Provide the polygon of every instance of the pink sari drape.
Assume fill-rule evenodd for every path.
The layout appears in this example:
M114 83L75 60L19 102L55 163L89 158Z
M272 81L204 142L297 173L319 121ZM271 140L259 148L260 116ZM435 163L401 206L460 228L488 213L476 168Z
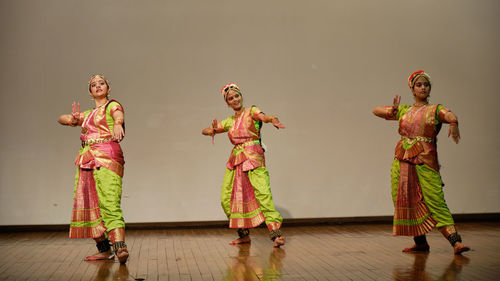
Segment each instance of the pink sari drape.
M400 181L399 181L397 198L395 206L394 221L406 221L406 224L395 224L393 227L393 235L414 236L418 236L423 235L430 231L436 225L436 221L431 217L428 209L423 200L423 194L419 183L418 176L415 166L405 161L400 161Z
M85 169L80 168L79 173L78 185L75 193L75 197L71 221L72 223L69 236L71 238L96 238L102 236L106 229L102 221L100 213L98 195L95 187L95 183L93 175L93 170Z
M230 210L232 214L238 214L239 216L230 218L229 227L232 228L252 228L257 226L264 222L265 218L263 214L260 210L259 204L255 196L254 190L248 176L248 172L243 171L243 165L238 165L235 169L235 174L233 183L233 187L231 195Z

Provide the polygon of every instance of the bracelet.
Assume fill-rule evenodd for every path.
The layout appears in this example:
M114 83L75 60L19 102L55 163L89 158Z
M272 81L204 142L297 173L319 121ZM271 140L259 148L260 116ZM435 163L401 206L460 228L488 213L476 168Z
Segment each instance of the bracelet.
M125 121L121 118L117 118L114 122L115 125L122 125L124 122Z
M76 127L78 124L78 119L76 124L74 124L72 123L72 119L71 118L68 122L68 125L72 127Z
M397 114L398 110L398 108L394 108L393 107L389 108L386 112L386 119L392 118L393 117Z
M449 121L449 124L452 125L457 125L458 127L458 120L456 119Z

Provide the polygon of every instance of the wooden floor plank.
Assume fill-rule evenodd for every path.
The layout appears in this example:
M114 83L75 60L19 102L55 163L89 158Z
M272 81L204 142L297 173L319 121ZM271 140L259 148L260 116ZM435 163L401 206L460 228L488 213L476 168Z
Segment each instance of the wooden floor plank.
M65 232L0 233L0 280L90 280L97 281L120 280L163 280L167 281L196 280L206 281L247 279L252 280L452 280L497 280L500 275L500 223L493 222L460 224L459 229L465 243L473 249L461 256L455 256L450 245L437 230L428 234L431 251L425 254L402 254L401 249L414 243L410 237L392 237L392 225L351 225L288 227L283 228L288 243L280 249L273 248L266 228L252 229L252 243L232 247L227 243L237 237L234 229L195 229L135 230L127 232L127 241L130 257L128 265L121 266L116 259L112 261L85 262L82 258L95 252L95 243L90 239L68 239Z

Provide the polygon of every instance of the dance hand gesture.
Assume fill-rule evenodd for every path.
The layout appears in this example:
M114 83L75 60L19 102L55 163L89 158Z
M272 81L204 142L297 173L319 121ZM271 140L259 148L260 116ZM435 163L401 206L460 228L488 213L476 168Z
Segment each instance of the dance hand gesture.
M216 130L218 126L218 122L217 119L214 119L212 122L211 129L210 127L209 135L210 135L212 139L212 143L214 146L215 142L215 137L214 139L216 132Z
M214 136L216 134L216 130L218 126L218 122L217 119L214 119L212 122L211 130L211 134L209 135Z
M391 110L390 116L395 116L397 113L401 98L402 97L396 94L394 98L393 103Z
M458 144L460 140L460 134L459 130L458 125L457 123L451 123L449 126L448 137L450 137L451 136L453 140L456 144Z
M69 122L69 125L74 126L78 125L78 124L80 120L80 104L75 102L73 102L72 107L72 111L71 118Z
M214 145L214 137L218 130L220 134L224 130L218 126L219 124L216 118L212 122L211 126L208 127L202 130L202 134L204 135L211 136L212 138L212 142Z
M284 125L280 123L279 119L277 117L273 117L271 123L272 121L273 126L274 126L278 129L284 129L285 127Z

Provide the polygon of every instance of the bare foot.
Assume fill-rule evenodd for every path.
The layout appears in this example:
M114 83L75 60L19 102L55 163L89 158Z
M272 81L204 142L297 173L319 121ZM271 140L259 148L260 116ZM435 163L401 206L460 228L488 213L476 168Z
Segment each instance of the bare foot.
M415 245L411 247L402 249L402 252L428 252L430 251L430 247L427 243L425 244L419 245Z
M102 252L94 254L94 255L88 256L83 260L87 261L91 261L104 260L110 260L114 259L114 253L113 255L111 251L105 251L107 252Z
M278 248L283 245L285 245L286 241L286 238L283 236L279 236L281 237L277 237L274 241L273 246Z
M470 247L466 246L459 242L457 242L456 244L455 242L454 249L454 254L456 255L460 255L462 253L470 250Z
M251 241L250 236L247 235L247 236L242 237L230 242L229 244L232 245L243 244L252 242Z
M127 248L119 248L116 254L116 255L118 259L121 264L125 264L129 256L129 254Z

